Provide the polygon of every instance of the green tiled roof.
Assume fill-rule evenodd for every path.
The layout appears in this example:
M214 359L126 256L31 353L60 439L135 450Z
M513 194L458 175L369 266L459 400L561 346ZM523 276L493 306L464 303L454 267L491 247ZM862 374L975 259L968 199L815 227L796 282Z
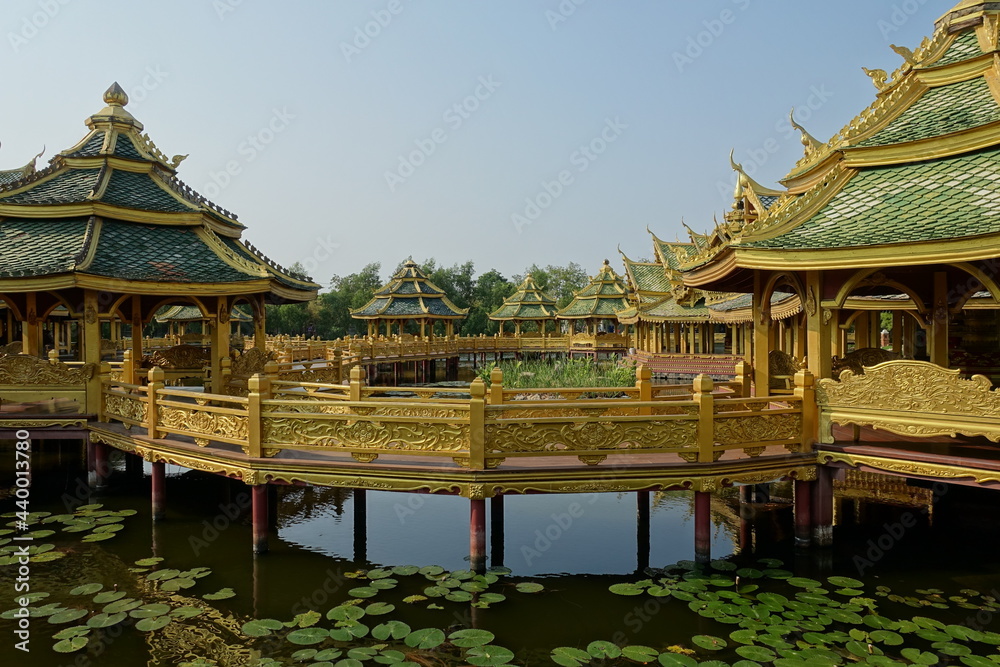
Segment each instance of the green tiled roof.
M67 171L36 185L30 189L16 194L8 195L0 194L0 203L7 204L47 205L84 202L97 186L101 169L81 169Z
M642 315L652 318L661 319L690 320L696 320L707 321L710 316L710 310L704 305L704 300L700 300L693 306L686 306L679 304L671 298L665 298L656 304L648 308L642 309Z
M78 218L57 220L9 219L0 220L0 276L11 277L50 275L72 271L85 253L89 224L88 218Z
M698 253L693 243L672 242L672 243L662 241L654 237L654 245L658 255L668 268L679 271L681 259L678 258L678 250L682 257L689 257Z
M91 137L81 148L71 154L70 157L94 157L99 155L104 143L105 137L105 132L96 132Z
M925 162L871 169L857 174L822 210L795 228L772 239L746 242L745 247L760 248L812 249L867 246L940 240L996 233L1000 232L1000 149L992 149L963 155Z
M556 300L544 293L534 280L532 276L528 275L512 296L505 299L504 304L488 316L493 320L530 320L553 319L556 313Z
M247 259L256 264L264 263L267 269L276 280L285 285L301 289L302 285L298 282L292 281L285 275L289 271L283 267L279 266L259 252L255 253L245 249L241 245L235 238L219 237L223 243L240 257ZM305 276L301 276L301 280L309 280Z
M573 319L603 317L611 318L616 316L617 312L627 309L630 305L626 295L626 289L620 278L606 261L599 274L592 278L589 284L575 295L573 301L557 313L557 317Z
M131 139L124 135L119 134L116 139L116 145L113 154L117 156L137 160L144 160L144 158L135 147Z
M375 292L375 297L362 308L351 311L352 317L363 319L396 318L419 319L427 318L442 319L453 319L464 318L468 313L468 309L459 308L447 298L443 290L434 285L412 260L406 262L387 284Z
M779 196L771 195L761 195L757 197L766 210L769 210L780 198Z
M859 143L863 147L887 145L924 139L969 129L1000 120L1000 109L984 78L977 77L970 80L929 90L915 103L887 127L872 137Z
M175 321L182 322L199 321L207 318L198 307L191 305L179 306L168 307L155 316L157 322L166 322ZM245 306L235 306L231 312L231 318L234 321L245 322L250 322L254 319Z
M970 30L961 34L952 44L944 55L937 61L933 63L933 66L941 66L963 61L983 54L974 30Z
M25 172L23 168L12 170L0 171L0 188L20 180L25 177Z
M188 227L146 225L109 220L104 220L95 256L85 273L138 281L217 283L249 281L260 278L239 271L224 262Z
M626 269L637 292L670 293L673 287L665 269L661 263L649 263L633 262L626 260Z
M147 174L113 170L108 185L101 200L105 202L119 207L154 211L175 212L188 212L196 209L195 205L185 205L167 193Z

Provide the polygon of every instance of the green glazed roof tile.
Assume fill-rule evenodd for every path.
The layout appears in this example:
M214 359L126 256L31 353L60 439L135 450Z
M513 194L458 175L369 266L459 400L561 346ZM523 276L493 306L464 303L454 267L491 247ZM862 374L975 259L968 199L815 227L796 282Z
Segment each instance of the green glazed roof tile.
M157 322L168 322L172 321L183 322L197 321L207 319L198 307L188 305L186 306L178 306L168 307L154 317ZM254 320L246 306L235 306L231 312L231 318L234 321L245 322L250 322Z
M87 217L57 220L7 219L0 222L0 277L14 277L50 275L72 271L85 253L89 224Z
M67 171L36 185L30 189L19 193L5 196L0 192L0 203L8 204L47 205L71 203L78 203L86 200L97 186L101 170L97 169L80 169Z
M237 270L224 262L197 236L192 228L146 225L109 220L104 220L95 256L86 273L137 281L217 283L249 281L260 279Z
M865 170L857 175L819 212L795 228L772 239L747 242L743 247L760 248L810 249L870 246L940 240L996 233L1000 232L1000 149L992 149L938 160Z
M944 55L937 61L931 64L934 66L941 66L951 64L982 55L982 51L979 44L978 39L974 30L969 30L958 37L952 44Z
M105 132L96 132L91 137L80 149L69 155L69 157L94 157L99 155L104 143L105 137Z
M170 195L154 182L152 178L146 174L114 170L101 200L107 203L125 208L155 211L174 212L187 212L197 209L192 205L185 205Z
M359 309L351 311L352 317L366 319L401 317L408 318L461 318L467 316L468 310L459 308L447 298L443 290L434 285L411 259L406 262L388 283L375 292L375 297L367 304Z
M116 139L116 145L113 154L120 157L137 160L146 160L136 148L130 138L124 135L119 134Z
M985 80L981 76L970 80L929 90L915 103L887 127L872 137L859 143L861 147L881 146L930 138L969 129L1000 120L1000 109Z

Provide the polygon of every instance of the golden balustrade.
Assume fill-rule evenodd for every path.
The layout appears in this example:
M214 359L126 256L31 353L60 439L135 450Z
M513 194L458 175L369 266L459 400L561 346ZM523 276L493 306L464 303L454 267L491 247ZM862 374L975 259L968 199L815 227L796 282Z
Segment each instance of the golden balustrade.
M383 456L450 458L463 469L484 470L499 467L508 459L569 456L589 465L598 465L611 456L675 455L691 463L712 463L731 451L758 458L767 447L782 446L793 452L811 452L815 416L808 416L811 378L805 371L797 379L797 396L744 398L729 384L720 387L702 375L683 393L652 385L648 369L639 368L635 387L603 387L544 390L504 389L502 371L495 369L489 385L478 379L466 388L369 387L361 367L352 369L349 384L287 381L277 371L280 365L272 363L248 382L248 396L236 397L165 387L163 369L151 369L146 387L103 378L101 419L145 428L149 439L191 438L200 448L215 443L240 446L251 458L271 458L284 451L347 455L366 463Z

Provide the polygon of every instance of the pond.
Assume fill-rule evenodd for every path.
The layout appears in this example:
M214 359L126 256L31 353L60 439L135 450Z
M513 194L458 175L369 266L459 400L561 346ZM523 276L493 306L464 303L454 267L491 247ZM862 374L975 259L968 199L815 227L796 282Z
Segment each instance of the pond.
M503 543L494 540L485 577L468 572L468 501L460 498L366 491L362 514L350 489L281 488L270 553L255 559L250 552L249 497L243 484L170 467L167 521L153 525L150 518L148 478L127 475L120 461L108 491L92 495L85 486L81 443L40 443L32 461L36 477L30 497L32 517L34 557L22 583L14 557L17 516L5 516L2 537L0 652L4 663L31 666L72 665L286 664L359 666L404 663L420 665L581 664L730 665L944 664L997 665L1000 570L992 494L956 489L941 497L933 510L852 499L836 530L836 548L825 552L794 549L791 506L780 497L741 510L734 492L713 499L713 564L703 569L688 560L694 554L691 493L652 494L648 536L637 516L637 494L515 495L504 499ZM12 443L1 443L0 512L15 512ZM46 597L29 601L29 654L17 649L18 584Z

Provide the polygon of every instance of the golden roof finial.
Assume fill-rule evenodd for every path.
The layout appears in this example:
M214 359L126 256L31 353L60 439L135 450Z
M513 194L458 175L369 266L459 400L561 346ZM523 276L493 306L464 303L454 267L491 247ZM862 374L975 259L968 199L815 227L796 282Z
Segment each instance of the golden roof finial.
M913 52L907 47L890 44L890 48L904 59L907 65L913 66L918 64Z
M794 113L795 111L793 107L789 117L791 125L794 129L800 132L801 136L801 142L805 149L805 156L810 156L812 152L822 147L823 144L812 136L806 129L795 120Z
M116 106L123 107L127 105L129 101L128 95L118 83L119 82L114 82L105 92L103 98L104 102L110 106Z

